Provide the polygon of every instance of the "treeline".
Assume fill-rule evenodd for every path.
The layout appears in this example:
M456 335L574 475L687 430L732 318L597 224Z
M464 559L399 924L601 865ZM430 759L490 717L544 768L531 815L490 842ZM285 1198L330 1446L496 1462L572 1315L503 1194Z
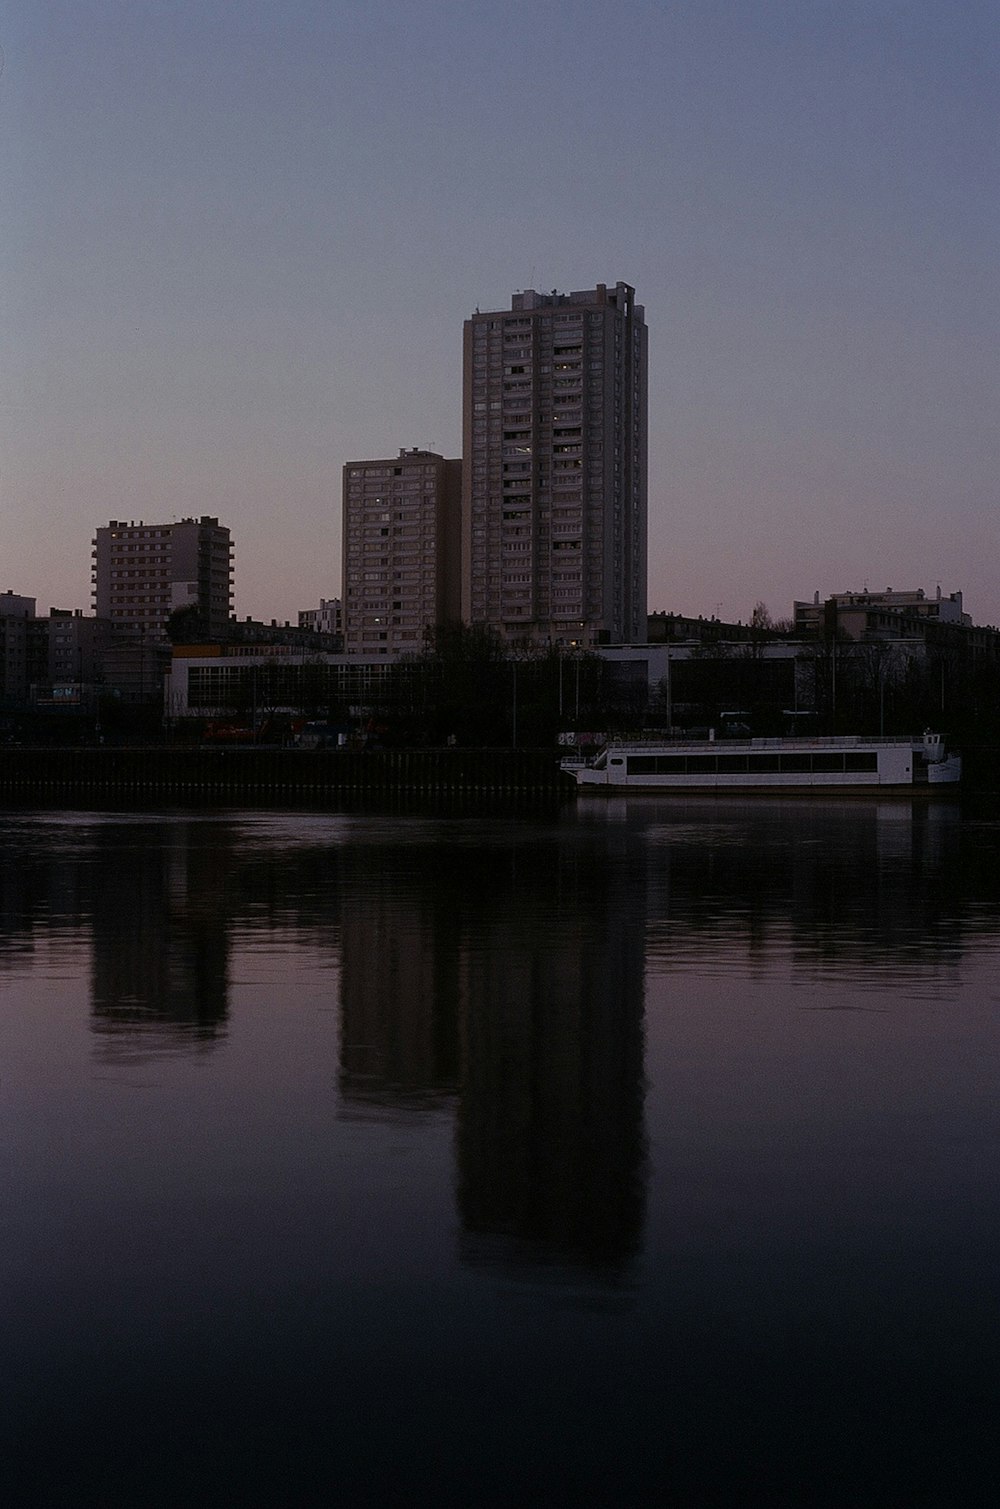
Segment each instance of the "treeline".
M645 656L616 661L573 646L511 648L493 630L456 625L436 629L418 654L378 668L346 690L337 670L320 657L305 662L283 657L232 668L224 706L164 728L160 702L132 706L106 695L75 711L0 713L0 744L155 741L168 732L172 741L202 738L211 719L233 720L232 736L255 742L290 742L304 721L319 725L334 744L348 740L386 748L554 748L560 733L627 733L644 729L772 735L794 733L914 734L929 726L962 743L1000 747L1000 658L992 641L961 632L939 633L922 642L828 638L792 645L773 632L750 632L745 642L702 644L670 660L668 675L652 686Z
M403 745L552 748L562 732L641 726L648 698L646 673L621 675L621 669L582 649L557 647L512 649L490 628L455 625L436 629L420 654L396 663L372 695L372 718L382 742Z
M804 732L908 735L929 726L968 741L1000 743L1000 661L995 646L979 644L973 637L957 632L938 634L921 643L880 640L856 641L833 637L795 646L791 654L776 654L770 648L777 636L744 644L704 645L672 663L668 688L662 688L652 703L669 701L669 721L674 727L717 726L735 718L759 735L787 733L797 728Z

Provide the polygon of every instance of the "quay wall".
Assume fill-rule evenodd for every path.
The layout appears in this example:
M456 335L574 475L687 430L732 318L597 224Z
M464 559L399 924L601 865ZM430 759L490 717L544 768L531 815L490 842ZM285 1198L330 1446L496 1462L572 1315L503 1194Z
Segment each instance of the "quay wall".
M314 800L349 794L436 793L566 795L573 789L559 769L556 755L530 750L303 750L268 748L12 748L0 750L0 796L140 799L144 798Z

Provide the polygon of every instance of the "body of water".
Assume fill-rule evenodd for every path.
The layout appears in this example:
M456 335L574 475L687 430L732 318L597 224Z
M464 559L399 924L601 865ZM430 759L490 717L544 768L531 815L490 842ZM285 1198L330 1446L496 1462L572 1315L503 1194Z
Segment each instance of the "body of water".
M963 1505L996 1503L1000 1104L1000 822L963 817L958 807L627 799L520 817L404 814L7 812L0 820L0 1121L4 1166L0 1260L0 1485L13 1505L406 1504Z

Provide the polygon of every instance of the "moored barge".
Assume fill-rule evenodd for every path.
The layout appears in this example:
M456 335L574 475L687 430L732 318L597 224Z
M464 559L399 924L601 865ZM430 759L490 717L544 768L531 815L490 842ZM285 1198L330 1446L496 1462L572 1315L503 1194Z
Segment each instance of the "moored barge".
M915 795L925 791L941 794L957 788L961 778L961 757L947 752L940 734L928 732L918 739L852 736L817 738L760 738L740 740L614 740L589 760L573 756L561 762L564 771L575 779L580 792L648 791L740 794L849 793L873 790L881 794Z

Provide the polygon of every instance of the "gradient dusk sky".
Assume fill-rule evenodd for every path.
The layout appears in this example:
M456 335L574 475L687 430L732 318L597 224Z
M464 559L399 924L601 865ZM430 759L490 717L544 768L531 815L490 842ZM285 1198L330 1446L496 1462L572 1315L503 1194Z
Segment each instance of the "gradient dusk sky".
M786 617L793 599L868 586L960 590L977 622L1000 623L997 481L1000 18L995 0L398 0L18 0L0 7L0 342L0 588L37 597L39 607L90 607L90 537L107 520L216 515L234 531L237 613L283 620L340 592L340 466L415 445L461 454L461 323L476 308L507 308L512 291L633 283L650 327L650 608L745 619L758 598Z

